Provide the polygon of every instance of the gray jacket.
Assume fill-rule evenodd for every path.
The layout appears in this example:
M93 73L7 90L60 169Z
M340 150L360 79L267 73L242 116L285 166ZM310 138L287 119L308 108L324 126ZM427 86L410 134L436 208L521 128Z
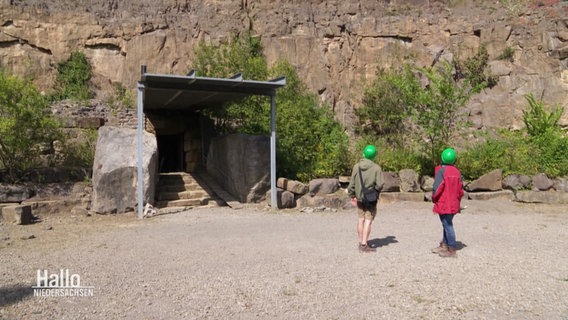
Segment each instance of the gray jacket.
M350 182L348 188L348 193L351 197L355 197L360 200L362 197L361 179L359 177L359 167L361 170L364 186L369 189L374 188L378 192L380 192L384 184L383 180L383 176L381 167L377 164L370 160L363 158L358 163L354 165L351 175Z

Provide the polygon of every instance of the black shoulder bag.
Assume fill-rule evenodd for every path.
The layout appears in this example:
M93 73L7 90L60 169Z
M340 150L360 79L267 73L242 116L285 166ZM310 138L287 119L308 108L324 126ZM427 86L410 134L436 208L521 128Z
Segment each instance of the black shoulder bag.
M365 187L362 177L362 173L360 167L359 168L359 175L361 183L362 200L361 198L361 200L365 208L369 208L372 206L376 205L378 199L378 195L375 189L369 189Z

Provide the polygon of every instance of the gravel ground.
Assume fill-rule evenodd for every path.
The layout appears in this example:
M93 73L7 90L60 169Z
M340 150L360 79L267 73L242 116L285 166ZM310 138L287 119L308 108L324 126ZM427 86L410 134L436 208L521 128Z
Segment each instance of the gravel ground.
M28 226L0 225L0 319L515 319L568 319L568 213L565 206L519 204L503 201L462 201L467 208L454 221L460 248L457 258L441 258L429 252L440 241L441 225L438 218L431 213L431 204L409 202L381 205L370 237L379 247L376 253L358 253L357 246L355 209L306 213L293 210L274 212L258 207L235 210L228 208L202 208L138 221L134 215L78 217L59 215L45 217L43 222ZM39 297L32 295L38 269L57 274L62 268L80 276L81 286L94 286L92 297Z

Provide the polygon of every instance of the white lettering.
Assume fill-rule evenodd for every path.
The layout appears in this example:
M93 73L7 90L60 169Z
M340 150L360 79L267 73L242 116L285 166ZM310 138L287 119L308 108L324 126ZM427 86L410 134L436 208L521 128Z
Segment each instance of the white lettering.
M36 286L31 286L34 290L34 296L47 297L73 297L94 296L94 287L90 286L81 286L81 279L79 274L73 274L67 269L60 269L58 273L49 274L47 270L39 270L38 268L36 276Z
M59 278L57 274L52 274L49 276L48 287L59 287Z
M90 297L94 296L94 288L88 287L82 288L56 288L40 289L38 288L34 289L34 297Z
M67 285L67 287L71 286L72 287L80 287L80 276L77 274L72 274L70 280L70 284Z
M40 269L37 270L36 283L37 287L41 287L44 283L47 283L48 279L48 274L47 270L43 270L43 276Z

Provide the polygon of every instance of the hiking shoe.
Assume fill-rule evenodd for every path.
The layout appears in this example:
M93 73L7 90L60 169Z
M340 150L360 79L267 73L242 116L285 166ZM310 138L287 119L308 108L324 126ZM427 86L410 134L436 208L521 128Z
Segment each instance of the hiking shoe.
M431 250L432 253L437 254L438 254L443 251L447 251L448 249L448 248L447 244L446 244L442 242L441 241L439 246L432 249Z
M457 254L455 248L448 247L448 249L443 251L441 251L438 253L440 257L447 257L456 258L457 256Z
M376 252L376 248L372 248L365 244L360 244L359 247L359 251L363 253L374 252Z

